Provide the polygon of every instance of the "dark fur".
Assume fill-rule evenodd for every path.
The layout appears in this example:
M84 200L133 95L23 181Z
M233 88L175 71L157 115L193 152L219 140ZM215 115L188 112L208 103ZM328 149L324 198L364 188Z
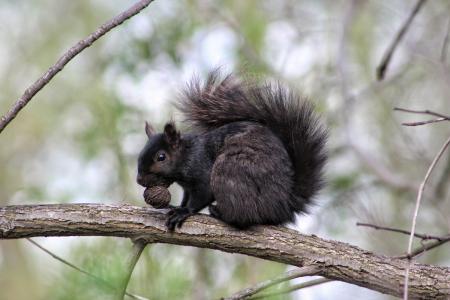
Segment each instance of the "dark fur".
M261 85L242 83L230 75L221 80L217 72L212 72L204 86L194 80L188 87L178 106L195 128L194 134L179 135L172 123L167 124L163 134L155 134L148 128L149 141L141 153L139 160L138 182L145 186L153 186L160 183L169 184L176 181L184 188L185 193L181 206L173 209L170 214L167 225L171 229L182 224L187 217L208 206L212 215L235 227L242 228L258 224L281 224L293 221L296 213L305 211L305 207L323 185L322 170L326 160L324 146L327 135L314 113L312 105L279 85ZM162 151L168 156L164 162L158 162L155 157ZM211 205L214 200L217 204Z

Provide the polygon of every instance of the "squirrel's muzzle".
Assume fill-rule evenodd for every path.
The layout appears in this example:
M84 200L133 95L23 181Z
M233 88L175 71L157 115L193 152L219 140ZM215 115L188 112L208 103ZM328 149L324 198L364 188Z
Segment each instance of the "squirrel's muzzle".
M173 180L168 179L163 177L163 176L151 173L144 174L138 172L136 179L137 183L142 186L144 187L148 187L161 186L166 187L170 186L173 182Z

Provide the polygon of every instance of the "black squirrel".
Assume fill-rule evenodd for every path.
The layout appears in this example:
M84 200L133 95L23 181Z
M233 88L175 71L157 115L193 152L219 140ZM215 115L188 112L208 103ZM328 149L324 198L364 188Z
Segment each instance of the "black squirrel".
M323 168L327 158L325 147L327 133L314 111L311 103L278 84L258 84L240 80L232 75L222 77L217 70L208 75L206 83L202 85L196 78L187 87L177 105L194 128L193 133L180 135L174 123L170 122L165 125L163 133L155 133L152 127L146 122L146 132L149 139L139 156L137 182L141 185L147 187L158 185L167 186L176 181L185 191L180 207L171 207L166 225L170 231L180 226L187 218L208 206L211 215L235 227L243 229L253 225L264 224L278 225L294 221L296 213L305 212L312 199L323 185Z

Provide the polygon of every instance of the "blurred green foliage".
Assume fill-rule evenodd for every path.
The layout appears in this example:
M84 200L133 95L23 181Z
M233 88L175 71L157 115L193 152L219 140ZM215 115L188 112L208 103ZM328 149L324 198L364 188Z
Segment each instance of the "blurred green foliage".
M400 127L400 122L424 119L420 116L392 112L394 106L433 110L450 114L448 80L450 72L448 59L440 60L447 28L450 4L445 1L429 1L417 17L394 56L386 81L375 82L375 69L382 55L411 8L409 1L273 1L156 0L143 12L108 34L78 56L38 94L0 136L0 205L35 203L85 202L144 204L141 199L141 189L134 182L136 157L145 140L143 124L147 118L158 128L169 118L178 118L170 102L193 73L202 77L209 70L220 65L225 70L247 73L263 80L267 77L279 80L312 99L328 124L330 131L330 160L327 170L328 187L319 198L310 217L300 217L298 222L302 231L349 242L384 254L399 254L406 250L406 237L355 227L355 221L365 221L400 228L409 228L415 194L414 185L420 181L433 156L450 131L447 123L413 128ZM129 6L134 1L46 1L1 1L0 7L0 109L3 114L29 85L49 67L65 50L97 28L100 24ZM201 249L171 245L151 245L145 250L132 276L128 290L151 299L217 299L284 272L286 266L257 259ZM0 299L110 299L113 295L109 288L51 258L25 241L0 241ZM124 262L131 248L131 241L111 238L81 238L41 239L42 244L82 268L114 285L123 275ZM446 154L431 179L418 220L418 231L437 234L450 232L450 154ZM351 295L348 299L383 299L383 295L346 285L332 287L328 284L298 293L303 297L326 299L341 292ZM420 262L445 264L449 262L448 245L421 256ZM398 186L387 174L399 179L407 186ZM289 294L275 299L289 299Z

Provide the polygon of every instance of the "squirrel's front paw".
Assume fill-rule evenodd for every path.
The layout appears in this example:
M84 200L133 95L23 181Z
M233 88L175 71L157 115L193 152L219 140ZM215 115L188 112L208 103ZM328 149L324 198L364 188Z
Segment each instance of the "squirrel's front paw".
M168 220L166 221L166 225L169 230L173 231L175 227L176 227L180 228L185 220L190 216L193 215L186 207L174 207L167 213L168 217Z

